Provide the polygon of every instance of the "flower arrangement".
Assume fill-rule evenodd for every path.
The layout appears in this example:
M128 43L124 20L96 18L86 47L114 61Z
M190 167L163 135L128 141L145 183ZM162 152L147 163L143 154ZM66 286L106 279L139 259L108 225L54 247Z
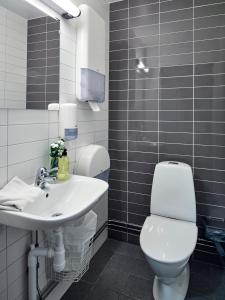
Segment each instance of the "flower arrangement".
M58 160L62 155L65 148L65 144L63 139L61 139L56 142L52 143L50 146L49 154L51 158L50 167L50 169L53 171L50 171L50 175L53 176L57 176L58 162Z
M49 153L52 158L56 158L57 156L57 158L61 157L65 148L65 144L63 139L58 140L57 142L53 143L50 145L50 149Z

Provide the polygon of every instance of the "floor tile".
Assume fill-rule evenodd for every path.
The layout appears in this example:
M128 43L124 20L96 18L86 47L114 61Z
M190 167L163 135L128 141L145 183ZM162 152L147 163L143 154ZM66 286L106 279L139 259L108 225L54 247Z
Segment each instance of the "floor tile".
M119 272L126 272L126 273L134 275L138 277L149 279L153 277L154 275L149 266L146 260L138 259L134 259L134 258L119 254L116 253L116 254L112 256L107 266L108 267L112 269L116 269Z
M113 269L109 268L106 268L99 278L98 283L98 285L108 289L111 289L115 291L123 293L122 292L124 291L128 280L129 274L120 270Z
M213 297L209 296L202 295L198 295L192 294L194 295L186 295L188 296L184 299L187 300L215 300Z
M141 300L138 298L133 298L132 296L132 298L122 294L119 294L119 296L118 300Z
M216 266L212 266L211 264L210 274L211 282L210 281L211 288L215 290L219 288L220 290L220 288L224 290L224 300L225 298L225 269L220 268Z
M192 273L190 277L189 288L192 292L198 294L200 293L206 295L211 295L213 291L212 287L211 286L211 280L210 276L203 276L203 274L197 273ZM204 275L208 275L210 273L204 273Z
M153 281L153 277L152 280L148 280L131 275L128 278L128 280L125 289L125 293L129 296L142 300L154 300L152 293Z
M223 283L214 288L213 293L212 291L213 300L224 300L225 298L225 284L223 281Z
M113 255L114 254L113 250L108 247L108 240L96 254L91 261L90 265L89 270L84 276L82 279L84 281L91 283L91 284L96 283L97 280L99 276L102 272L108 263L110 259Z
M216 300L225 299L225 270L216 266L211 265L195 261L191 263L191 273L189 287L189 294L193 293L193 299L197 298L196 294L201 296L198 297L204 297L201 299L211 299Z
M92 285L85 282L79 281L81 282L75 283L74 283L64 295L61 299L62 300L74 300L72 299L81 300L86 300L89 293L93 287Z
M107 247L112 251L115 253L121 254L127 256L139 259L141 259L145 260L145 257L140 247L136 245L128 243L123 242L119 242L115 240L111 239L110 238L107 242Z
M117 292L111 290L103 287L99 285L96 285L95 288L94 288L86 299L89 300L101 300L105 299L110 300L118 300L119 296Z
M193 273L205 274L209 274L210 271L211 273L211 265L204 263L196 261L191 261L190 264L190 272Z
M149 300L153 300L152 289L153 285L154 275L149 266L139 246L127 243L109 239L98 252L92 260L90 266L89 270L79 283L73 284L61 300ZM185 300L225 300L225 270L215 266L196 261L190 261L190 268L191 274L188 293Z

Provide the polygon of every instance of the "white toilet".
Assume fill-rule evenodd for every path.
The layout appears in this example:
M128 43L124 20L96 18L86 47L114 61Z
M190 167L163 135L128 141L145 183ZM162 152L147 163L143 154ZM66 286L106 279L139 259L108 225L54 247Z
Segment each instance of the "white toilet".
M187 292L190 277L188 261L196 246L198 230L196 224L196 205L195 194L192 171L190 166L186 164L178 162L162 162L157 164L155 169L152 187L151 202L151 216L147 217L142 228L140 236L140 244L142 249L151 268L155 274L153 289L154 300L184 300Z

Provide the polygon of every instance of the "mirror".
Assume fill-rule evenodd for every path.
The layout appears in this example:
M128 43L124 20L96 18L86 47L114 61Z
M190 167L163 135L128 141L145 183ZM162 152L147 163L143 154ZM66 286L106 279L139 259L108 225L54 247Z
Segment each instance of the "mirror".
M60 21L53 19L26 2L25 0L0 0L0 108L25 109L47 109L49 103L59 103L59 69L60 37L59 33L60 27Z

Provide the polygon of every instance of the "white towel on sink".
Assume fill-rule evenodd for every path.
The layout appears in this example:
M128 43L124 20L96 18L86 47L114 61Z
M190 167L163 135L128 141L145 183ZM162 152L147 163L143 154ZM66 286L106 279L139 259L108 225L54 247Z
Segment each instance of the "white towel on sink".
M22 211L23 211L27 204L34 201L36 199L40 197L44 192L43 190L38 187L26 184L26 183L17 177L14 177L13 179L0 190L0 210Z

